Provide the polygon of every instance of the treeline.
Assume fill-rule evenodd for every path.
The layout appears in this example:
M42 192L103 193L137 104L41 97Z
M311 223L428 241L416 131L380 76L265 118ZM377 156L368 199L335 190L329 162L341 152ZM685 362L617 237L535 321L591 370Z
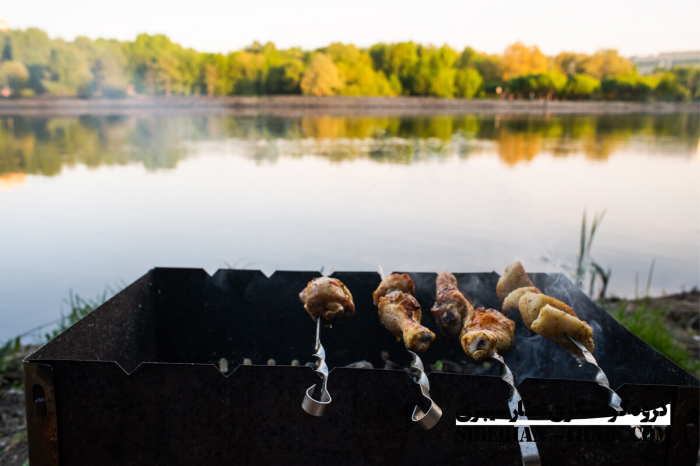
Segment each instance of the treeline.
M602 50L592 55L565 52L553 57L545 56L536 46L530 47L520 43L511 44L501 55L480 53L469 47L460 52L446 45L438 47L407 42L375 45L366 50L337 42L311 52L296 48L281 50L271 43L261 44L256 42L246 49L226 54L201 53L174 43L166 36L141 34L133 42L79 37L71 42L50 38L40 29L0 31L0 94L6 97L45 95L116 98L139 94L154 95L274 95L285 94L367 96L429 96L445 98L489 97L539 99L590 99L687 101L700 99L700 70L696 68L675 68L669 71L660 70L651 76L639 76L630 60L620 56L615 50Z

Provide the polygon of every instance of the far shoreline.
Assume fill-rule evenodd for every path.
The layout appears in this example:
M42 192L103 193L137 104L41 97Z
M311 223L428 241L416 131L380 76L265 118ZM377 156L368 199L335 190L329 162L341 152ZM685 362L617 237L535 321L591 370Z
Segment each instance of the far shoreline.
M72 97L45 97L0 99L0 117L25 116L44 117L94 115L187 114L258 115L288 117L318 115L358 116L362 115L401 116L486 114L559 115L652 114L689 113L700 113L700 102L682 103L656 102L650 103L619 101L557 101L481 99L444 99L428 97L315 97L294 95L290 96L240 96L218 97L190 96L142 96L117 99L87 99Z

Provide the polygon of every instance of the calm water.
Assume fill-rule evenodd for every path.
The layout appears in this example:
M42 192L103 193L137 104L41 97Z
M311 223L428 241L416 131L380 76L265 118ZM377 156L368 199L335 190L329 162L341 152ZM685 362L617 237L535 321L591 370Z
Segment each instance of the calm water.
M57 318L70 288L85 298L133 281L154 266L203 267L212 274L218 267L258 268L269 274L275 270L316 270L332 264L336 270L404 270L499 271L516 258L532 271L560 271L577 259L582 213L607 212L593 243L592 258L613 272L609 289L614 295L634 295L636 273L643 290L652 260L656 260L651 293L674 292L700 283L700 169L698 115L533 117L474 116L401 118L351 117L315 117L291 118L215 116L145 117L2 118L0 128L0 340Z

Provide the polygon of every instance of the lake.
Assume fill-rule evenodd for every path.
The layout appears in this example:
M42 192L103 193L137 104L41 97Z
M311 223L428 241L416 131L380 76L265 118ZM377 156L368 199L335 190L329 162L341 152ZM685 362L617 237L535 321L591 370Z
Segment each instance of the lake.
M225 267L260 269L269 275L276 270L318 270L332 266L337 270L386 270L467 272L501 270L517 258L532 272L568 271L577 261L583 213L587 212L589 229L593 215L605 213L592 242L591 258L611 273L608 294L630 297L645 291L652 261L651 294L672 293L700 284L700 167L698 114L587 116L502 116L358 117L326 116L288 117L216 115L144 115L136 116L61 118L1 117L0 130L0 341L57 318L71 289L84 298L94 298L108 287L116 291L156 266L205 268L210 273Z

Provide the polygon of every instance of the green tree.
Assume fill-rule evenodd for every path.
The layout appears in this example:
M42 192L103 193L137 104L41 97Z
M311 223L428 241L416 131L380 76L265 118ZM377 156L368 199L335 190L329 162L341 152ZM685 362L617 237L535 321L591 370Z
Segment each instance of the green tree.
M415 70L411 84L411 94L416 95L431 96L447 98L453 97L455 92L455 78L456 70L454 67L457 57L457 53L452 49L446 45L438 49L432 46L419 46L418 51L419 59L414 69Z
M36 28L29 28L25 31L19 30L11 30L5 33L0 32L0 37L5 36L3 41L5 45L10 45L10 51L7 53L12 55L12 60L22 62L25 66L36 65L48 66L53 45L56 41L51 41L46 33Z
M174 93L189 93L188 84L182 58L186 55L180 46L172 43L168 37L160 34L155 35L141 34L127 48L129 59L129 67L133 71L135 79L139 88L151 94L164 94L168 96Z
M339 76L338 69L331 58L327 55L322 53L317 53L311 59L306 69L300 84L303 95L326 96L335 95L342 90L342 82Z
M691 96L691 92L682 84L677 75L669 72L661 73L660 79L654 90L654 95L658 100L674 101L678 101L680 102L689 100Z
M469 68L467 69L461 69L456 71L455 80L456 96L458 97L470 99L474 97L478 92L483 81L482 76L474 69Z
M98 39L93 41L85 37L77 37L74 44L86 58L93 74L93 84L92 95L99 97L121 97L125 96L129 78L127 74L128 61L123 44L115 40Z
M369 49L375 71L382 71L388 79L392 92L397 95L403 94L408 95L412 93L415 77L416 68L419 61L418 47L412 42L404 42L387 45L385 44L378 44Z
M455 64L455 66L459 69L476 68L476 64L479 58L478 56L479 54L474 49L470 47L466 47L463 51L459 56Z
M700 99L700 68L692 67L674 67L671 71L678 79L681 84L688 89L691 97L696 100Z
M53 95L68 96L79 96L86 97L92 94L91 89L93 79L93 75L89 61L85 54L77 47L74 44L56 40L53 46L47 69L47 77L42 83L49 93Z
M368 96L394 95L393 89L383 70L376 71L373 67L373 59L369 53L361 50L351 44L334 43L325 48L325 53L332 59L338 70L339 77L343 84L339 91L339 95Z

